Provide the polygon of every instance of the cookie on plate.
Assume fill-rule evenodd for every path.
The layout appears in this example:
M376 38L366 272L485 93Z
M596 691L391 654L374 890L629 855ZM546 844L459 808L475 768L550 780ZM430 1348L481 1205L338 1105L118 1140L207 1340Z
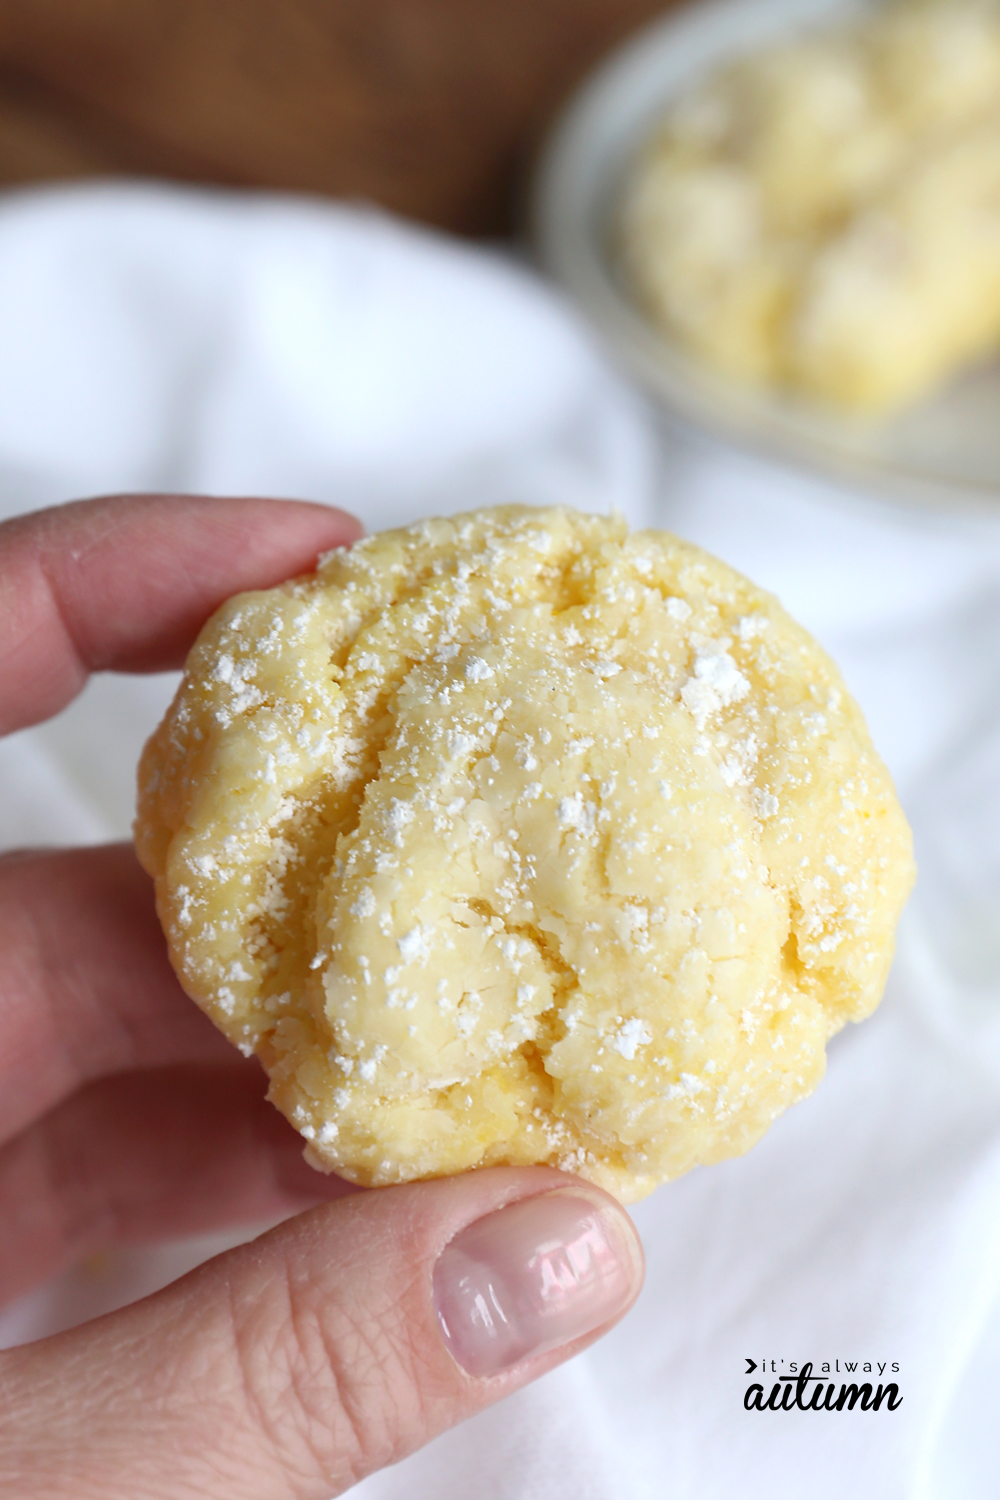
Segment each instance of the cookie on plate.
M1000 350L1000 6L989 0L896 0L830 25L784 36L760 51L727 63L675 101L638 154L624 184L618 227L620 259L634 292L653 321L707 363L739 381L795 391L833 406L880 415L918 400L964 367Z

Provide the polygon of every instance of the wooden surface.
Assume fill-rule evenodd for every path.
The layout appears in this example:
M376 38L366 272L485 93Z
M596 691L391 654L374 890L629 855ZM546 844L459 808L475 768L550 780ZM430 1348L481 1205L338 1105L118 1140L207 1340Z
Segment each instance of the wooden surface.
M373 200L397 211L465 234L501 233L511 226L524 169L556 108L578 80L611 46L665 7L665 0L0 0L0 184L97 174L138 173L205 182L284 188Z

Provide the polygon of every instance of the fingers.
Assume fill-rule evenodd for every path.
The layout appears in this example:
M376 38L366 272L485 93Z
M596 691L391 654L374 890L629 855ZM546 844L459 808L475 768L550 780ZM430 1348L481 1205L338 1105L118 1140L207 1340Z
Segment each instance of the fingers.
M117 1500L121 1497L219 1495L236 1500L325 1500L373 1470L391 1463L580 1349L631 1305L641 1282L641 1250L625 1211L598 1190L546 1168L486 1170L457 1178L361 1193L310 1211L201 1268L158 1295L91 1325L3 1356L0 1370L0 1489L26 1500Z
M154 905L152 883L139 865L131 846L122 844L92 849L28 853L0 858L0 1036L0 1141L6 1140L85 1083L102 1075L181 1062L230 1060L232 1047L181 990L169 965Z
M302 1158L303 1140L265 1099L266 1081L260 1067L233 1054L232 1063L178 1067L121 1075L87 1087L0 1150L0 1195L5 1233L0 1237L0 1304L45 1281L90 1252L117 1244L159 1240L279 1217L355 1189L339 1179L312 1170Z
M77 502L0 524L0 734L44 719L69 702L93 670L151 671L179 665L203 622L225 598L239 591L270 586L297 572L313 568L319 552L356 539L361 527L343 512L315 504L257 499L216 499L180 496L122 496Z

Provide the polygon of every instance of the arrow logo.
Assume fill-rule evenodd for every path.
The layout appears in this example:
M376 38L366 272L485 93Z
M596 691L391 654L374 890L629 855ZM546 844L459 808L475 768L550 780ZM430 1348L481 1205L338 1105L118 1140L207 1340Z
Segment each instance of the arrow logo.
M747 1367L746 1374L753 1373L757 1368L756 1362L748 1358L746 1359Z

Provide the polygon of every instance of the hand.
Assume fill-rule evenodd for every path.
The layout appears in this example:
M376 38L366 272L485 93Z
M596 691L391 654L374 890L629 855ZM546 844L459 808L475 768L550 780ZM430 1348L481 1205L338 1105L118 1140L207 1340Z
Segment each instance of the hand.
M255 1062L242 1060L181 991L170 971L148 881L127 845L84 850L18 853L0 860L0 1299L12 1297L97 1248L294 1214L261 1238L208 1263L158 1294L86 1326L0 1355L0 1493L24 1500L165 1500L196 1495L234 1500L324 1500L584 1348L632 1303L641 1281L641 1250L628 1217L606 1194L546 1168L500 1169L365 1193L315 1173L302 1162L300 1139L264 1099L264 1079ZM145 497L83 502L0 525L0 733L39 721L68 703L93 670L153 671L179 665L203 620L227 596L311 568L318 552L356 537L357 525L337 510L289 502Z

